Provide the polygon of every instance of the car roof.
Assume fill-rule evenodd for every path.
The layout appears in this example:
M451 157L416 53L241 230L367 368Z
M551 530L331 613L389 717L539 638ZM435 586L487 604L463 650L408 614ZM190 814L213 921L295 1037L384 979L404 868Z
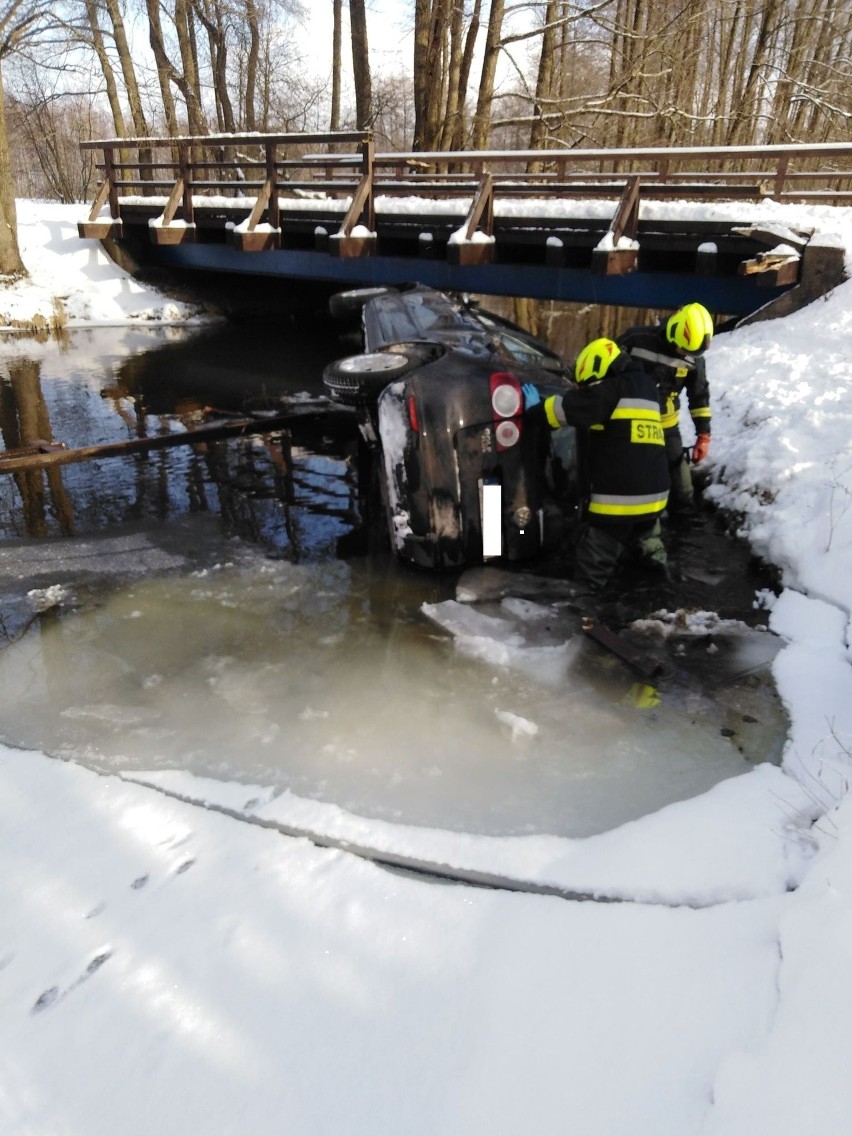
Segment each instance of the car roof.
M528 353L549 370L565 368L561 358L540 341L521 328L490 312L482 311L462 299L447 293L418 285L406 290L392 291L370 298L363 308L364 347L366 351L376 351L395 343L424 341L441 343L466 349L477 354L488 353L522 360Z
M370 299L364 308L365 350L376 350L393 343L422 340L439 341L454 340L467 333L483 334L485 330L473 311L445 293L420 287L401 292L390 292Z

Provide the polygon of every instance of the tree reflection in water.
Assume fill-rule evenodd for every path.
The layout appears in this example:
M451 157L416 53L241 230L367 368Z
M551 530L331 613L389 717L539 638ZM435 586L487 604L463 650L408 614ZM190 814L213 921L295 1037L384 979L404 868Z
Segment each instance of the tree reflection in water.
M352 438L329 435L327 427L313 425L292 438L287 432L30 470L0 478L0 537L40 538L87 534L129 522L168 522L190 512L219 515L226 533L266 545L272 553L296 561L333 553L334 542L358 521L357 494L348 459ZM276 336L227 328L199 334L118 360L87 354L86 366L79 366L75 345L87 339L97 351L98 334L71 333L67 352L54 342L39 357L16 353L0 365L0 429L4 450L16 450L40 440L76 447L176 433L203 424L210 409L238 416L247 403L274 402L279 393L315 392L320 383L323 359L301 344L282 365Z
M53 441L48 408L42 388L39 361L24 357L16 357L0 363L0 431L6 451L22 448L38 440ZM63 482L61 469L55 467L44 471L37 470L23 471L14 475L22 506L23 535L42 538L48 534L48 508L62 535L73 535L73 513L70 499Z

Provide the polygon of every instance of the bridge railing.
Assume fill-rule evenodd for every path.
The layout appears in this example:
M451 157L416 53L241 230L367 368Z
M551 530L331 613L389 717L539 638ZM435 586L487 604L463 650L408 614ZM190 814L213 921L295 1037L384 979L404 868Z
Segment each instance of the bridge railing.
M240 220L229 225L228 241L246 252L280 247L280 215L294 196L344 202L340 229L328 242L328 250L342 257L369 255L375 241L376 197L467 198L470 204L452 253L462 264L488 260L489 242L473 238L492 235L496 203L507 198L572 199L611 198L617 201L610 230L614 238L635 238L640 199L739 200L852 204L852 143L721 147L651 147L639 148L377 153L369 131L345 131L324 133L215 135L197 137L116 139L82 142L81 149L102 151L102 181L87 220L78 226L82 237L121 237L123 210L145 204L162 210L149 220L151 241L163 245L195 240L196 211L225 203L232 213L242 211ZM607 271L624 271L623 258L609 258Z

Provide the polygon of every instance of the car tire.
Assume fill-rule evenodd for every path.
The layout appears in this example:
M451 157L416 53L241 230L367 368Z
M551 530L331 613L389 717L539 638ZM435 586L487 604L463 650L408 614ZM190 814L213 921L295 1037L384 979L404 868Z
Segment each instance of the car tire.
M364 305L371 299L396 291L396 289L388 286L377 286L355 289L333 294L329 299L329 311L333 318L341 320L360 313Z
M437 357L439 349L430 345L406 345L388 350L345 357L327 365L323 374L323 383L332 400L350 406L363 406L373 403L388 384L402 377L414 369Z

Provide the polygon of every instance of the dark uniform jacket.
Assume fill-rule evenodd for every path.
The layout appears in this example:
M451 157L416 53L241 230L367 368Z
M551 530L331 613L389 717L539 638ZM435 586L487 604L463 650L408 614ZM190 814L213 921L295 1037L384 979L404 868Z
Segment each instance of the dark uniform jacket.
M586 473L589 487L588 520L596 524L611 525L652 521L666 508L669 479L657 389L653 379L641 365L622 353L612 362L603 379L582 383L560 395L550 396L543 405L551 428L568 425L588 428Z
M625 331L616 341L621 348L642 363L654 377L660 394L663 430L678 428L681 393L685 393L689 409L697 434L711 434L710 398L704 358L700 356L678 355L666 339L663 326L636 326Z

